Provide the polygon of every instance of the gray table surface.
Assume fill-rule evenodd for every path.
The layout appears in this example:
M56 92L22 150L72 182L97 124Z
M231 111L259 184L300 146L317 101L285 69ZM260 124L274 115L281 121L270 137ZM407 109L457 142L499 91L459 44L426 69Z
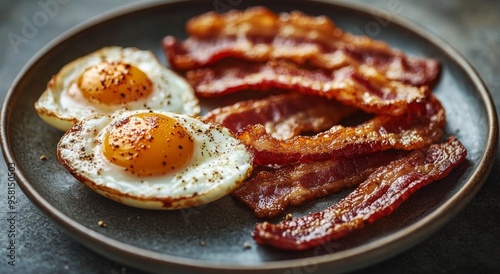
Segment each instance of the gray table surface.
M363 273L500 273L500 156L497 155L493 169L485 184L478 194L460 214L438 232L411 249L397 256L356 272ZM498 110L500 103L500 1L490 0L469 1L463 0L438 1L386 0L366 1L356 0L380 11L388 10L394 3L401 4L398 15L404 17L441 37L456 48L477 70L491 92ZM8 265L7 250L7 166L0 163L0 209L2 221L0 223L0 273L144 273L136 269L113 262L87 249L65 234L41 212L21 193L17 194L18 206L16 258L16 266ZM21 1L0 0L0 99L4 97L13 80L30 58L47 43L66 30L92 17L121 6L138 1L134 0L93 0L81 1L59 0ZM50 13L47 20L41 22L28 37L16 44L9 40L9 33L20 34L27 19L31 20L36 13L43 10L41 3L45 3L58 1L58 11Z

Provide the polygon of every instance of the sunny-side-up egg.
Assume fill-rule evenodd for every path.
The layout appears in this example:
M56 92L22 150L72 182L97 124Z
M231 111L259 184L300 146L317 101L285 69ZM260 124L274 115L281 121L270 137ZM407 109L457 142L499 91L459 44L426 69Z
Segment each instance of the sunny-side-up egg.
M138 110L116 113L112 116L103 114L82 120L64 134L58 145L57 153L60 161L66 169L79 180L100 194L118 202L135 207L150 209L178 209L200 205L216 200L236 189L251 174L253 157L246 147L225 128L219 125L203 123L200 119L186 115L157 111Z
M51 125L61 130L65 131L81 119L102 113L110 114L118 110L136 110L143 109L158 110L193 115L199 114L200 106L192 88L185 79L163 66L152 52L140 50L136 48L106 47L77 59L64 66L49 82L46 89L35 104L35 108L41 118Z

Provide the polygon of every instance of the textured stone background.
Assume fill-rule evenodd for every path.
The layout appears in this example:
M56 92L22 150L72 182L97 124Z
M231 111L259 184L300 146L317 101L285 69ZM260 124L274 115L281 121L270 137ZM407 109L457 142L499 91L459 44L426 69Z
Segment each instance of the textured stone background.
M497 156L492 172L482 189L472 201L456 218L435 234L408 251L390 259L355 273L500 273L500 180L500 160ZM0 273L143 273L132 268L118 264L102 257L87 249L67 236L18 191L17 246L17 267L8 266L5 256L7 231L5 220L7 180L6 165L0 164L1 187L0 192L0 209L2 221L0 225L0 248L2 256L0 260ZM500 1L490 0L469 1L461 0L439 1L424 1L398 0L402 8L400 15L418 24L441 37L457 49L477 69L494 97L497 110L500 104ZM11 1L1 0L0 5L0 90L2 98L20 70L35 53L56 36L83 21L119 6L138 1L130 0L92 0L82 1L60 0L60 10L55 14L25 43L14 46L8 41L7 35L10 31L19 33L24 23L23 18L29 18L42 8L34 1ZM382 0L368 1L356 0L379 10L387 10L395 0Z

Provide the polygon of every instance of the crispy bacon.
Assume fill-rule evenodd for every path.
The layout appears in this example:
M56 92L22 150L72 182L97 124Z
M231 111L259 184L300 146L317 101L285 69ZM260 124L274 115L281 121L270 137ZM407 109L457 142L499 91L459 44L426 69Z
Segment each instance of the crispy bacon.
M328 130L313 136L299 136L286 140L279 140L266 133L265 128L261 125L250 125L238 134L238 138L245 142L254 152L254 160L256 164L265 165L281 165L293 163L323 160L334 158L348 157L381 151L393 148L407 150L417 149L431 144L441 138L445 124L445 111L438 99L432 96L426 104L425 109L412 111L408 115L396 116L379 115L364 123L354 127L335 126Z
M324 16L311 17L298 11L283 13L278 15L263 7L256 7L241 11L232 11L222 14L209 12L193 18L187 23L187 31L190 37L182 43L172 36L165 37L163 41L163 47L166 56L173 68L180 70L189 70L211 65L220 60L229 57L259 62L263 62L273 59L286 59L301 65L307 64L321 69L334 70L346 66L357 67L361 64L373 66L389 79L401 81L413 85L430 85L435 81L439 73L440 65L437 60L412 57L406 55L401 51L390 48L386 43L374 40L365 36L355 36L341 30L328 18Z
M245 90L268 90L281 89L301 92L307 94L318 95L330 98L334 98L342 103L356 107L370 113L396 115L406 113L411 106L426 100L430 94L428 86L416 87L396 81L391 81L371 67L363 65L356 68L349 66L333 71L327 71L319 69L311 70L299 67L293 63L283 60L272 60L265 63L256 63L238 60L226 59L208 68L199 69L187 72L186 77L195 90L197 95L205 97L218 96L233 92Z
M329 100L321 97L305 95L298 93L291 92L265 98L260 100L253 100L245 101L212 110L203 117L205 121L213 122L221 124L235 133L237 133L244 129L247 125L263 124L267 132L275 138L283 140L296 136L302 133L317 133L328 129L337 124L343 119L355 111L355 109L346 106L334 100Z
M322 211L274 224L266 222L257 225L253 236L256 242L273 246L281 249L300 250L308 249L344 236L353 231L361 229L368 224L390 214L413 193L422 187L434 181L442 179L450 173L452 169L459 165L466 157L466 150L456 138L450 137L445 143L432 145L428 148L414 151L406 157L394 161L388 165L378 169L364 182L355 190L339 202Z
M245 204L254 210L255 217L264 218L273 218L280 214L286 209L288 205L297 206L315 198L319 198L329 194L339 192L345 189L356 187L362 182L377 168L388 164L394 160L404 156L405 152L389 150L372 154L335 160L317 161L286 166L276 170L267 170L261 171L254 177L246 182L238 189L232 193L232 196Z

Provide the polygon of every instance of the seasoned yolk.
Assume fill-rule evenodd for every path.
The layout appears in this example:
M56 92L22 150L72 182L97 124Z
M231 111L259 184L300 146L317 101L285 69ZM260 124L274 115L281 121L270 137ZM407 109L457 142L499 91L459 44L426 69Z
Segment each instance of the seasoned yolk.
M139 113L131 116L112 126L108 133L105 136L103 146L103 153L106 158L113 163L124 168L133 174L140 176L164 175L184 166L190 159L193 153L193 141L186 129L174 119L161 114L147 113Z
M119 62L110 62L112 63L102 62L85 70L79 78L77 83L85 98L91 102L109 105L117 105L139 100L139 99L147 97L152 93L152 82L146 74L138 68L132 65Z

